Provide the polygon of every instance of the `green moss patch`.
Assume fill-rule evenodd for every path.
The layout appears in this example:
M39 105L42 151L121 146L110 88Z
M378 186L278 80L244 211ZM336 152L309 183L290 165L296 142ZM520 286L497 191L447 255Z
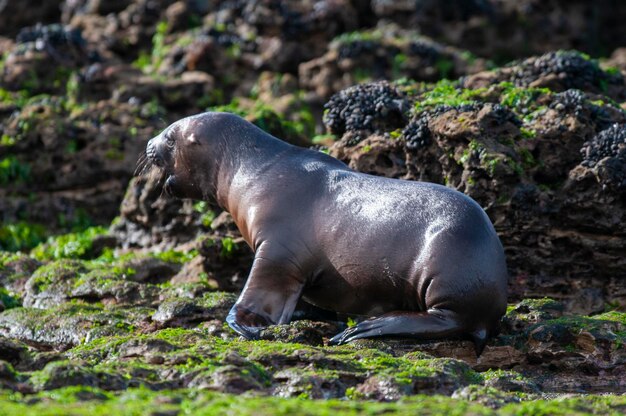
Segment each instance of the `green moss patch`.
M35 415L87 415L91 416L108 415L182 414L209 415L235 414L240 415L357 415L492 415L498 414L505 415L620 415L626 406L626 396L587 396L583 397L533 401L509 404L496 411L485 406L443 396L415 396L397 403L385 403L333 400L286 399L282 398L232 395L199 390L179 390L157 391L133 388L118 394L107 392L97 388L86 387L69 387L62 389L42 392L32 396L27 396L17 393L4 393L0 395L0 406L6 414Z
M78 259L91 258L94 254L94 239L107 233L107 229L103 227L90 227L83 231L79 232L66 234L49 238L45 243L38 246L33 249L31 254L36 258L42 260L56 260L65 258Z
M42 225L21 221L9 224L0 224L0 250L9 251L13 252L22 250L23 251L28 250L36 246L45 240L48 234L46 228Z
M109 310L100 305L89 305L79 302L63 303L57 307L46 309L41 309L17 307L0 313L0 335L47 348L64 349L107 335L130 333L136 329L134 323L141 321L145 316L149 316L149 312L141 308Z

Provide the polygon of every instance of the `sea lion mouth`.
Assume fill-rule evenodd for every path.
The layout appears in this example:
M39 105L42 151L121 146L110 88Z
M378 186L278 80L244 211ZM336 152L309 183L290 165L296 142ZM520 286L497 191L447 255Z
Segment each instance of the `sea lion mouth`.
M167 195L172 196L176 196L176 191L177 181L175 176L173 175L168 175L165 181L163 186L163 190Z

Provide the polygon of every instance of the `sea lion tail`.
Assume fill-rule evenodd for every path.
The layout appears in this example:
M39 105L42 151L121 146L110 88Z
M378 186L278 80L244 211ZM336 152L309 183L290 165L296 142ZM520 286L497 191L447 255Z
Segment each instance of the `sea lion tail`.
M480 327L469 334L474 344L475 348L476 356L480 357L486 345L488 337L488 333L485 327Z

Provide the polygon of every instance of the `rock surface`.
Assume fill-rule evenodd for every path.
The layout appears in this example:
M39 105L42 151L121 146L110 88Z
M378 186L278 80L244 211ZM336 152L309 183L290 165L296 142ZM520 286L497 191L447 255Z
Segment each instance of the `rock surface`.
M45 3L0 1L0 407L8 414L224 414L383 414L618 414L626 409L626 256L626 74L625 40L617 28L626 8L616 2L458 1L453 2L356 0L284 1L70 0ZM267 327L256 341L243 340L225 324L225 318L245 282L254 257L227 212L203 202L172 200L162 193L162 177L132 175L146 141L175 119L206 110L235 112L274 135L298 146L313 146L368 174L440 183L466 193L481 204L496 226L506 251L510 275L510 303L500 332L477 359L470 341L419 342L403 339L370 339L339 347L328 346L328 339L360 317L321 318L320 311L300 303L294 323ZM596 56L610 56L600 63L573 47Z

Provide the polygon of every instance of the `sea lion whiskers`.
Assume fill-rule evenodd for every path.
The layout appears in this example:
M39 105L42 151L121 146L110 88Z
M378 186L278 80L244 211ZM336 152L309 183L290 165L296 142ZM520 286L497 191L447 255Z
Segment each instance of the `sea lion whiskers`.
M142 176L150 166L152 164L150 160L148 159L146 151L145 150L140 153L140 154L138 159L136 168L134 172L133 176Z

